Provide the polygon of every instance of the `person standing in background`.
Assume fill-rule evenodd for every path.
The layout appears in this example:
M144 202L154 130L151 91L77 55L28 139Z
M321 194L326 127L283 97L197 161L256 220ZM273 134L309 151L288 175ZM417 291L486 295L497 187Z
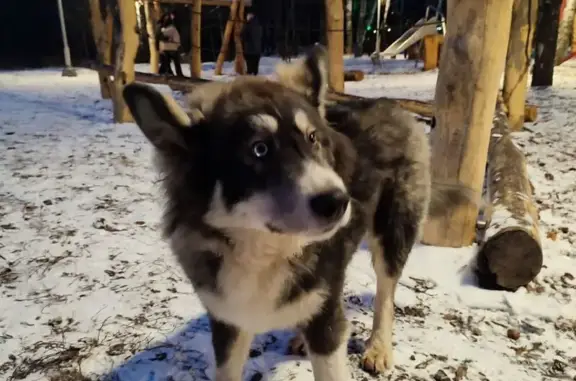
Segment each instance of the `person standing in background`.
M171 12L163 18L162 28L160 29L159 48L161 55L161 64L159 69L159 73L173 75L171 67L171 62L174 61L177 76L183 77L180 60L180 35L174 23L174 16Z
M242 40L244 53L247 69L247 74L252 75L258 75L259 63L262 52L262 27L258 19L252 12L248 12L246 18L246 23L242 31Z

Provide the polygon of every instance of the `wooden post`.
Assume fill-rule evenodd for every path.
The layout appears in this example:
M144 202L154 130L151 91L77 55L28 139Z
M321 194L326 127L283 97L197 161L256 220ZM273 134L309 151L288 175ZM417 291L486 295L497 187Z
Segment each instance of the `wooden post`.
M239 0L238 16L235 24L234 31L235 53L235 72L240 75L246 74L246 69L241 35L244 24L245 16L245 4L244 0Z
M346 54L352 54L354 49L353 28L353 0L346 0L346 16L345 14L346 22Z
M436 115L437 126L431 133L431 165L433 180L443 183L459 183L481 194L484 178L491 126L500 82L504 67L511 22L512 4L514 0L490 0L478 1L450 0L447 5L447 17L449 21L442 51L438 78L435 95ZM460 247L472 244L475 237L475 228L478 215L478 206L472 204L453 210L447 210L445 216L429 220L425 227L422 241L427 244L446 247Z
M573 22L572 28L573 28L572 34L572 38L571 53L570 58L574 57L576 54L576 17L574 17Z
M443 36L439 34L424 37L424 66L423 70L427 71L435 69L438 67L439 61L440 45L443 41Z
M527 285L541 270L543 263L543 254L540 240L538 211L533 199L533 189L527 173L525 156L513 142L502 102L498 102L494 123L491 134L486 185L490 203L486 209L485 216L488 226L478 253L477 264L477 274L480 287L492 289L502 288L515 291L519 287Z
M555 64L559 65L567 59L567 54L571 47L571 41L573 25L575 19L576 9L576 0L567 0L562 10L558 30L558 36L555 57Z
M524 114L528 79L532 48L532 39L536 23L538 3L538 0L514 0L512 15L512 20L506 62L503 92L503 97L508 113L508 120L511 131L517 131L521 130L524 124Z
M191 77L196 78L200 78L202 70L201 49L201 32L202 0L195 0L191 8L192 15L191 20L191 56L190 67Z
M153 11L150 6L150 2L148 0L144 0L144 8L146 23L146 30L148 35L148 39L150 56L150 69L152 73L157 74L159 69L159 54L158 50L156 46L156 38L155 34L156 24L156 20L153 16Z
M232 3L230 7L230 11L229 18L226 25L223 39L220 52L217 58L214 74L217 75L222 75L222 70L224 62L227 56L229 46L237 15L239 0L232 0Z
M344 92L344 62L343 58L344 52L344 30L343 7L342 0L325 0L326 34L329 62L329 86L335 91Z
M552 86L553 82L554 63L558 33L559 17L560 7L563 0L540 0L535 39L535 50L536 54L531 85L532 87L541 86Z
M122 30L122 38L117 49L114 79L114 87L115 91L113 97L114 119L116 123L132 122L133 118L123 100L122 92L125 85L134 82L135 74L135 59L139 43L137 31L137 18L135 4L133 0L118 0Z
M110 64L111 58L112 30L113 22L111 12L109 8L106 16L106 20L103 20L100 8L100 4L99 0L90 0L91 23L92 27L92 32L99 60L101 64ZM112 90L109 77L104 74L99 72L99 80L102 99L110 99Z

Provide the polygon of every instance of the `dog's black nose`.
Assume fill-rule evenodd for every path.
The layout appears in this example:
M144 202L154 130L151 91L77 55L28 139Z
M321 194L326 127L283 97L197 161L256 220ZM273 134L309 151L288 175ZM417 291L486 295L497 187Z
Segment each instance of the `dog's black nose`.
M316 216L329 221L334 221L342 217L349 203L349 196L340 190L334 190L314 195L309 199L310 207Z

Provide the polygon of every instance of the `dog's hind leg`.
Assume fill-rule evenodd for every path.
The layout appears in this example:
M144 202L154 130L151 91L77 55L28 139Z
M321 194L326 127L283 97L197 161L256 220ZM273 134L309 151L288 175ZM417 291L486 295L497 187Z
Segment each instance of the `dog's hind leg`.
M221 322L215 319L211 318L212 340L216 363L216 372L215 381L242 381L242 376L243 368L248 356L249 351L254 335L241 330L237 328Z
M417 238L419 229L426 207L427 194L423 191L420 195L411 188L411 192L404 192L400 186L384 187L374 218L373 230L370 239L370 248L377 280L372 333L367 343L367 347L363 357L362 366L365 370L371 373L380 373L393 368L393 355L392 338L394 323L394 299L396 287L409 254Z

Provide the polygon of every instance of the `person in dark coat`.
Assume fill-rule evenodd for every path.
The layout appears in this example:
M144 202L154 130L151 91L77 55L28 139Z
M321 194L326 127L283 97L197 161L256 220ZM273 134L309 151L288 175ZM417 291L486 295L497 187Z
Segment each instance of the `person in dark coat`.
M263 35L262 27L258 19L252 12L248 12L246 18L246 23L242 32L242 40L244 52L244 56L247 68L247 74L252 75L258 75L259 63L262 52L262 33Z

